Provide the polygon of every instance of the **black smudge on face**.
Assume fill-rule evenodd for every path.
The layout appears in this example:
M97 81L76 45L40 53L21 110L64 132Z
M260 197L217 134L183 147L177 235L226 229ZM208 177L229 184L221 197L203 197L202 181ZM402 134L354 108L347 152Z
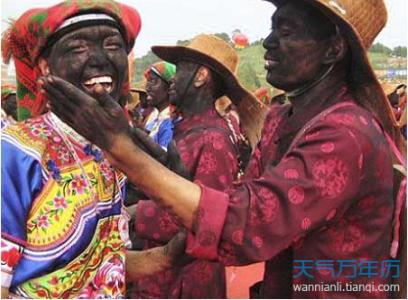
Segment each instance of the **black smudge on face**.
M46 59L49 65L50 73L68 81L88 94L92 94L92 89L84 85L85 81L95 77L104 76L108 76L112 78L112 89L109 94L116 100L119 100L123 85L128 79L128 63L125 43L118 29L107 25L93 25L72 31L61 37L52 47Z

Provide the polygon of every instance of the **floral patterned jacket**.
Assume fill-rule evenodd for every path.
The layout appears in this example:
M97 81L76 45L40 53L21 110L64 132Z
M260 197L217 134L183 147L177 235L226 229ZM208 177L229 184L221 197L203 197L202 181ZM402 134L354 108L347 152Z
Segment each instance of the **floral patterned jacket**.
M101 151L85 140L51 113L7 127L2 133L1 196L1 240L2 286L23 297L32 298L96 298L100 297L119 298L125 295L124 250L127 228L127 222L122 214L122 196L125 177L114 170L103 156Z
M257 292L260 298L387 298L388 294L381 285L389 282L391 277L398 274L387 272L390 264L397 264L389 258L393 210L393 175L390 151L381 128L370 112L356 104L346 87L341 87L327 103L311 104L299 115L292 115L291 105L273 106L265 122L262 137L251 159L243 179L226 191L219 191L203 185L194 234L189 234L187 252L197 257L213 260L217 259L228 265L242 265L266 260L264 279ZM347 288L347 283L370 285L371 289ZM339 103L348 103L330 111L325 110ZM310 288L304 284L315 284L321 286ZM337 287L326 288L330 283Z
M236 178L238 171L238 165L237 150L233 142L232 134L225 120L220 117L213 107L203 113L183 120L175 124L174 137L182 159L188 169L193 176L193 180L198 183L207 185L218 190L222 190L229 186ZM132 294L132 298L226 298L225 268L221 263L202 260L197 260L182 268L176 268L151 277L139 280ZM135 230L140 237L145 239L148 247L167 242L182 228L176 218L168 212L149 200L139 202L136 217Z

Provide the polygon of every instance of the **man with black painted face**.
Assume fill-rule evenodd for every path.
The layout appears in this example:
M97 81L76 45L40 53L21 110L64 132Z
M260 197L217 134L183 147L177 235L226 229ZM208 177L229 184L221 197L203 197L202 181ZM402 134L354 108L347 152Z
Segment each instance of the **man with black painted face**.
M218 190L223 190L236 179L238 168L238 161L236 147L231 139L232 135L226 122L215 110L214 101L226 91L221 83L225 80L218 75L216 68L209 67L203 61L213 61L217 59L209 55L199 54L195 57L184 56L180 54L162 59L176 64L175 73L169 78L168 99L177 111L178 118L175 122L173 133L176 147L190 177L197 182L210 186ZM225 267L220 263L201 260L196 260L181 268L176 268L157 275L140 279L135 286L131 297L138 298L226 298L226 292ZM167 242L182 228L177 220L153 201L140 201L137 205L135 221L135 230L137 235L145 240L146 247L156 246ZM150 101L157 100L165 82L159 77L164 75L165 69L158 64L152 66L147 76L148 81L146 86L147 94L151 93ZM209 43L216 43L225 48L224 58L235 57L237 53L226 43L213 36L202 36L194 37L192 44L205 41ZM160 57L162 56L159 46L151 49ZM158 68L163 71L153 71L152 68Z
M123 208L125 176L113 169L99 149L50 112L45 112L45 100L49 98L49 94L44 98L37 86L36 79L41 76L54 75L68 82L84 95L94 95L99 92L123 106L129 89L127 56L140 29L140 17L135 9L112 1L103 1L89 5L88 1L67 1L48 8L29 10L18 19L3 40L3 44L15 61L18 81L17 89L20 119L31 117L24 121L7 127L2 134L2 195L1 199L2 213L1 219L2 241L2 298L6 298L10 291L19 297L40 298L123 298L125 294L125 273L133 279L169 268L174 261L175 254L184 252L182 233L175 237L168 245L142 252L124 252L129 243L127 217ZM60 91L53 90L52 97L63 97ZM90 132L99 132L99 128L88 128Z
M274 105L265 121L260 142L254 152L242 180L222 192L187 180L163 168L137 147L130 138L125 121L111 120L108 124L113 124L100 142L113 164L126 173L130 181L138 185L158 202L174 212L189 230L186 252L196 257L217 260L229 265L239 265L266 260L264 280L253 288L254 296L265 298L389 298L390 294L384 284L390 283L392 275L380 272L393 264L399 277L398 262L388 258L396 258L399 250L399 222L406 189L402 186L396 204L393 198L393 168L391 148L398 155L397 147L389 147L394 142L401 146L402 139L391 116L392 111L369 63L366 51L386 23L387 15L383 0L336 1L316 0L268 0L278 7L272 18L272 31L264 41L267 80L272 85L285 91L290 104ZM68 112L53 108L65 120L80 131L104 116L105 120L119 108L111 102L86 98L72 93L71 98L78 99ZM74 119L75 112L85 108L91 113L85 122ZM68 87L62 81L47 84L68 92Z
M176 66L170 63L164 61L160 61L150 66L145 72L144 75L146 79L146 89L148 105L155 107L158 111L157 117L152 120L150 124L145 125L151 127L149 131L149 136L164 149L166 150L173 137L173 124L168 93L170 85L170 81L176 73Z

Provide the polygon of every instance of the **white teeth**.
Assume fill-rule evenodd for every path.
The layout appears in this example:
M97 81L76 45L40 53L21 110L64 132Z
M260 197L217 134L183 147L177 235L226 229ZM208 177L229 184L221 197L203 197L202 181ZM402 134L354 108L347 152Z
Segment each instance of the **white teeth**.
M95 77L88 80L83 83L86 85L91 85L99 83L100 84L106 83L109 84L113 82L112 77L108 76L101 76L99 77Z

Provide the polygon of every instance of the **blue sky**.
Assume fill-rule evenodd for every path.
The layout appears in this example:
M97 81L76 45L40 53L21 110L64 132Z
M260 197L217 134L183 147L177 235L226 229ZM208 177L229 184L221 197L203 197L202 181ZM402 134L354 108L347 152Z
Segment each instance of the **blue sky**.
M274 10L272 5L266 1L256 0L140 0L123 0L121 1L138 9L142 18L142 29L135 46L135 55L140 56L146 54L152 45L173 45L179 40L188 39L200 33L215 33L224 32L230 35L235 29L239 29L249 37L250 41L258 40L268 34L270 26L270 18ZM376 41L383 43L390 47L402 45L407 45L407 20L408 0L385 0L388 10L389 18L387 26L380 34ZM28 9L34 7L49 6L59 2L55 0L1 0L1 26L3 31L7 25L7 19L15 18Z

